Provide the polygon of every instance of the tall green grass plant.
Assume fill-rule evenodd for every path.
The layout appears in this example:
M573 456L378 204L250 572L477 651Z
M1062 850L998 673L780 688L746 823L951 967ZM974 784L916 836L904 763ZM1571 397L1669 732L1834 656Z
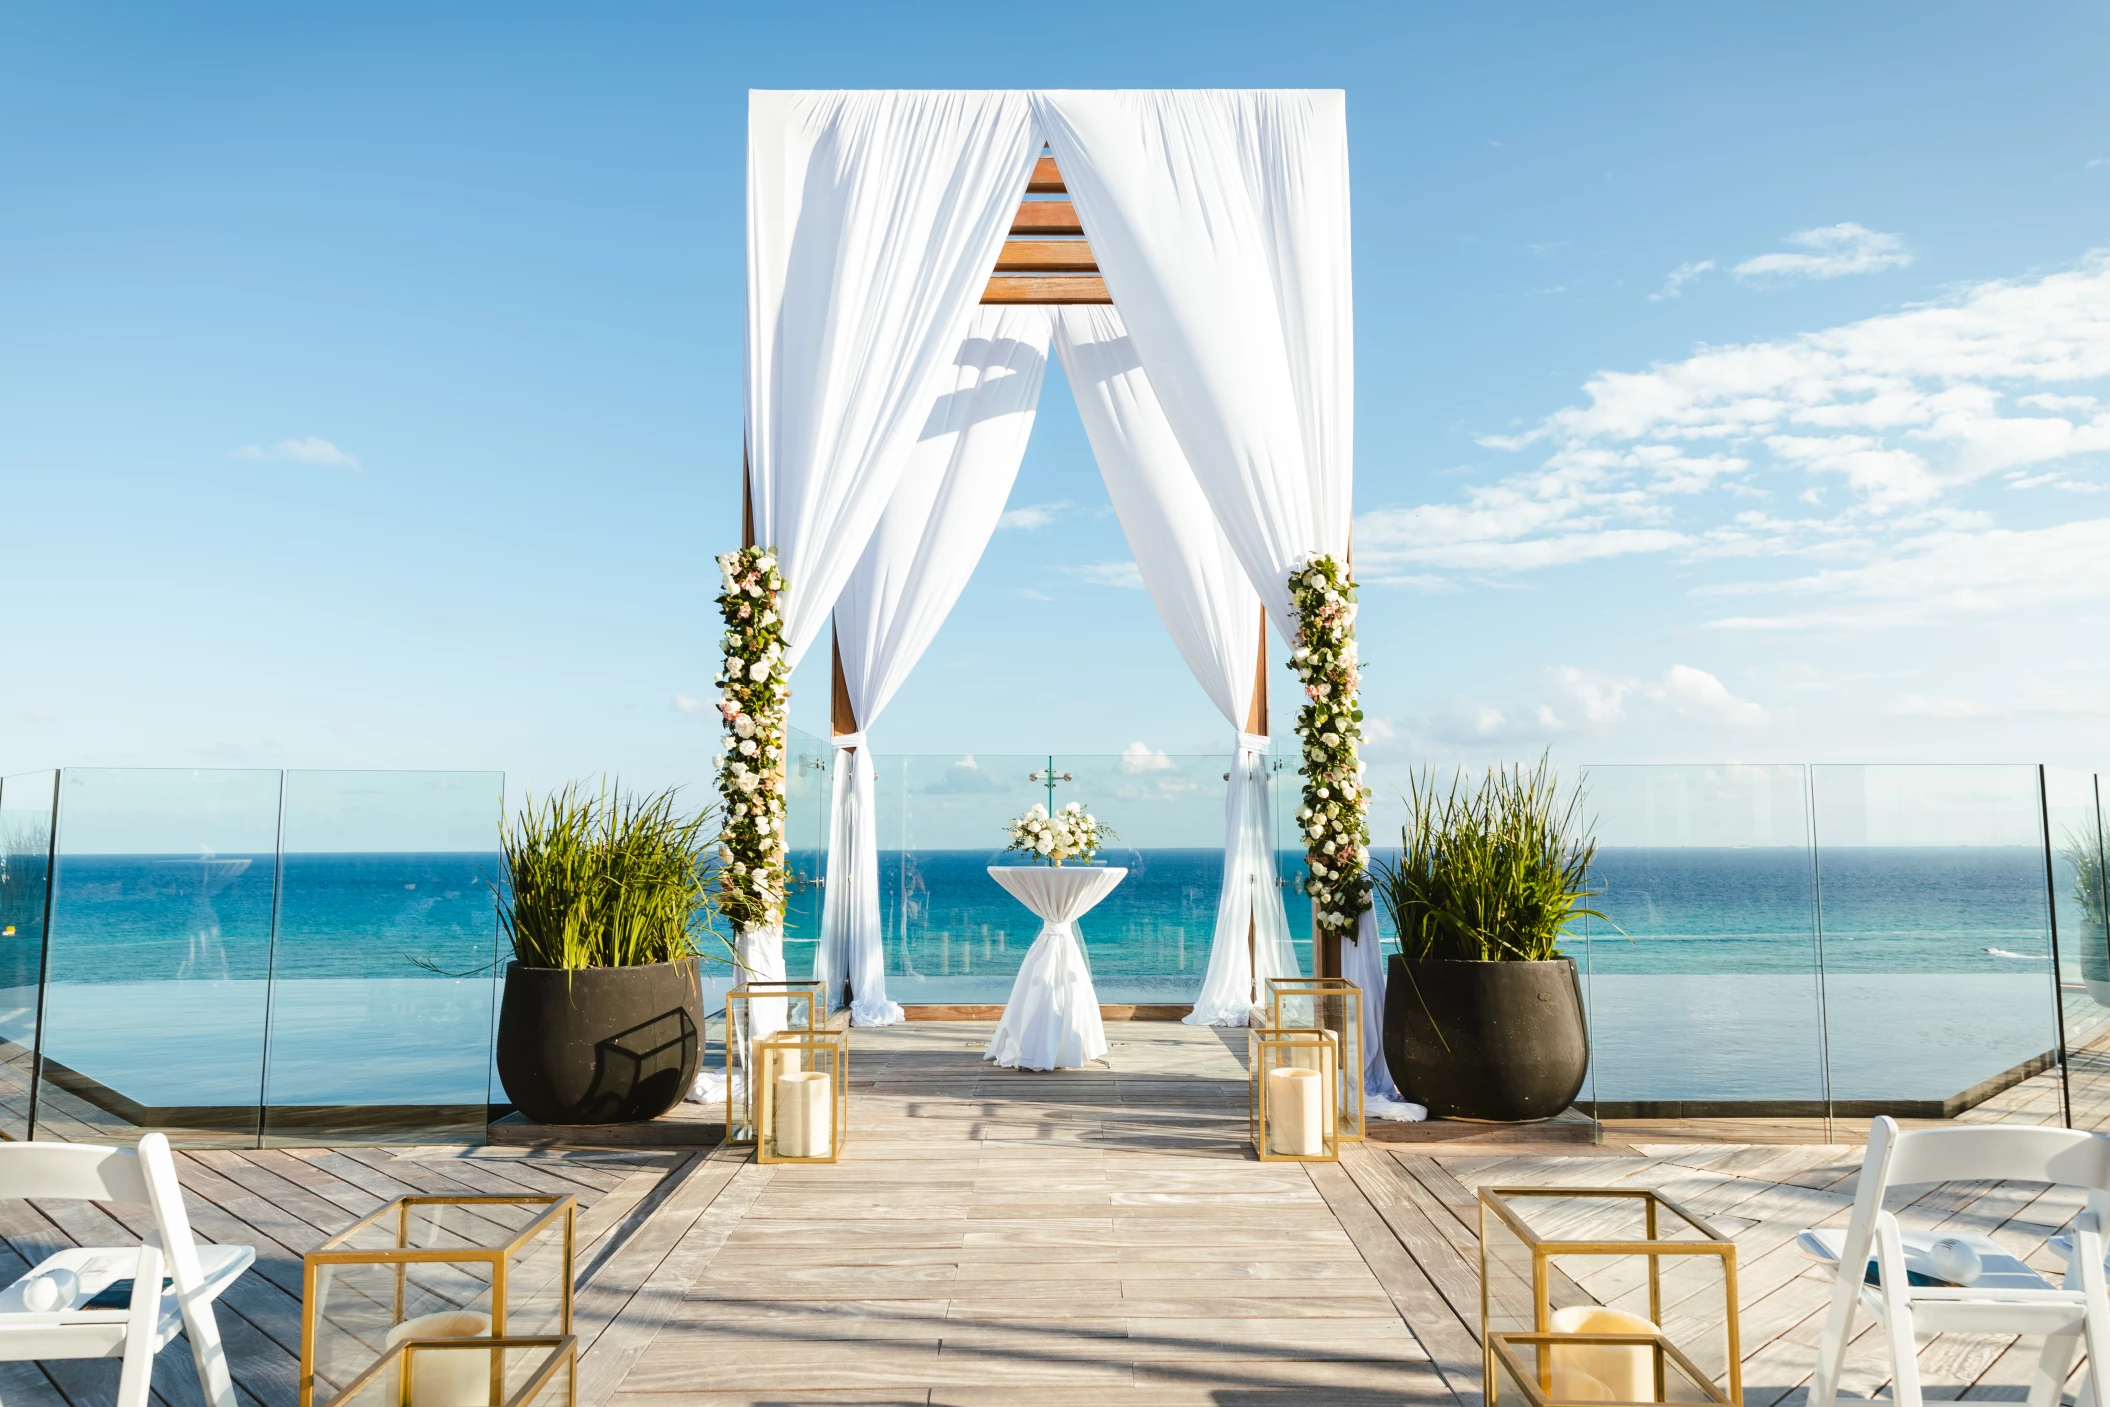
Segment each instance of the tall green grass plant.
M1376 866L1377 896L1392 916L1404 955L1412 960L1543 961L1559 957L1558 943L1570 924L1581 917L1604 917L1587 903L1603 891L1593 887L1591 872L1596 846L1582 812L1583 796L1579 786L1563 798L1549 758L1543 756L1533 771L1490 769L1475 787L1460 773L1444 793L1427 770L1410 778L1400 858Z
M708 862L715 808L685 817L677 808L674 788L646 795L626 794L618 787L585 794L572 782L537 804L531 795L501 839L510 892L501 896L501 921L517 960L525 966L568 969L637 966L681 960L698 954L700 937L711 931L715 876Z

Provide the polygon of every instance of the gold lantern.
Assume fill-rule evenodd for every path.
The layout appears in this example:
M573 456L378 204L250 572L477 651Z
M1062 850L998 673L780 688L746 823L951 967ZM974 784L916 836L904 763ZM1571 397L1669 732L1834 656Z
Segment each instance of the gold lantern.
M826 1028L828 1011L824 984L816 980L796 981L748 981L731 989L726 996L724 1042L727 1108L727 1143L755 1143L756 1110L751 1077L756 1058L755 1041L784 1031L807 1032Z
M756 1124L759 1163L831 1163L837 1161L847 1134L848 1033L839 1029L786 1031L757 1042L754 1069L759 1097Z
M481 1361L488 1373L509 1372L524 1359L489 1352L497 1339L568 1340L572 1327L576 1202L570 1195L406 1196L384 1206L304 1256L299 1407L323 1407L362 1382L361 1392L379 1392L372 1370L403 1346L458 1340L463 1352L427 1357L432 1367L404 1376L407 1350L392 1380L409 1393L419 1374L439 1380L475 1376L467 1364ZM509 1377L475 1402L439 1401L453 1391L432 1388L417 1407L488 1407L514 1391Z
M1250 1136L1260 1160L1338 1161L1340 1126L1334 1094L1340 1056L1333 1032L1317 1028L1249 1030Z
M1340 1140L1361 1141L1365 1136L1363 1072L1367 1063L1363 1046L1362 992L1355 983L1339 978L1268 978L1268 1026L1277 1029L1321 1029L1335 1034L1338 1056L1334 1093Z
M1485 1402L1542 1407L1584 1399L1626 1402L1736 1403L1742 1401L1735 1244L1670 1199L1647 1189L1481 1188L1479 1194Z
M570 1335L471 1339L405 1339L394 1344L332 1400L342 1407L570 1407L576 1402L576 1338Z

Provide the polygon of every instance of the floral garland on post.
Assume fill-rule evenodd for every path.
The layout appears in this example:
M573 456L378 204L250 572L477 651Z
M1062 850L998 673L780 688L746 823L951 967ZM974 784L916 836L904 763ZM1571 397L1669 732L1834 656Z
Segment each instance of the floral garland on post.
M781 922L789 873L785 864L785 753L789 684L783 664L783 625L778 607L784 584L773 549L749 547L718 556L724 586L717 599L725 620L724 667L716 681L723 688L718 704L725 726L718 780L725 816L719 849L719 908L743 931L770 927Z
M1303 803L1296 815L1306 843L1306 892L1312 900L1315 932L1334 931L1356 940L1359 916L1370 907L1368 793L1358 752L1363 714L1359 702L1359 659L1355 633L1355 590L1332 556L1318 555L1299 561L1290 574L1289 589L1300 620L1290 662L1304 683L1307 700L1299 714L1297 729L1303 751Z

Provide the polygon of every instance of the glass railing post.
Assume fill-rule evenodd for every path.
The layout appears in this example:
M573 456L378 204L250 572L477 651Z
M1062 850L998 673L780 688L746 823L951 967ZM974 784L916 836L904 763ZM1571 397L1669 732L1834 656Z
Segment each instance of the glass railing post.
M2064 999L2061 978L2060 932L2058 918L2057 884L2054 866L2050 799L2045 765L2039 763L2036 769L2044 884L2045 918L2051 955L2050 997L2053 1014L2061 1115L2064 1126L2073 1127L2073 1120Z

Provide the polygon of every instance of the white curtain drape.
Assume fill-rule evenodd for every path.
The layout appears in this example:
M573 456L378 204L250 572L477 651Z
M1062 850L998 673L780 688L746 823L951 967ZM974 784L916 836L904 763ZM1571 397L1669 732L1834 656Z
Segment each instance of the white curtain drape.
M1351 520L1353 359L1345 96L1338 90L1072 91L1036 92L1032 102L1099 265L1158 398L1223 531L1286 640L1296 633L1286 575L1307 552L1346 554Z
M1031 432L1043 380L1050 335L1049 311L1040 307L976 307L944 385L924 424L895 490L834 607L836 637L849 702L861 730L871 727L929 645L972 574L1001 516ZM886 997L874 799L875 770L863 733L839 736L822 934L814 969L835 1001L846 976L853 992L852 1019L856 1025L887 1025L902 1019L901 1008Z
M1225 537L1286 641L1297 626L1287 576L1299 559L1321 552L1346 560L1352 522L1353 326L1345 95L1337 90L1067 90L1034 93L1033 108L1145 374ZM1369 922L1342 957L1362 975L1366 1010L1382 1011L1384 970ZM1365 1075L1388 1095L1393 1089L1379 1044L1369 1044Z
M1260 653L1260 601L1216 522L1115 310L1101 305L1058 308L1055 344L1108 492L1148 593L1191 672L1235 730L1246 718ZM1298 974L1270 842L1267 759L1268 738L1238 732L1227 790L1224 882L1204 985L1188 1023L1243 1026L1268 977Z
M746 432L756 542L775 546L787 585L782 609L789 669L815 641L898 481L970 313L975 308L1027 182L1034 148L1027 96L1018 92L757 92L749 94Z

